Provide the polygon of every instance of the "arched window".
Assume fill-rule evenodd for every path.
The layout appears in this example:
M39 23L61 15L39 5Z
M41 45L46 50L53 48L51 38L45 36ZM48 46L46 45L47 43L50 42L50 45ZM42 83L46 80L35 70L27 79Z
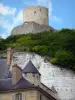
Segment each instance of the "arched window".
M23 94L19 93L15 95L15 100L22 100L22 95Z

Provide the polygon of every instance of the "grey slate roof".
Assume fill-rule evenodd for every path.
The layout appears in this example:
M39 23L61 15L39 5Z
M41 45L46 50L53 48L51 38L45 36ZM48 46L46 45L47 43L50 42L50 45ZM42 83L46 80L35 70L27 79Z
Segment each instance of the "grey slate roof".
M10 70L7 75L6 74L5 78L12 78L12 72Z
M51 100L56 100L55 97L52 96L46 92L41 88L38 86L36 86L32 84L23 77L21 77L21 78L16 84L12 85L12 78L8 79L1 79L0 82L0 91L1 93L6 91L11 90L24 89L33 88L40 89L41 92L43 92L49 96L50 96Z
M5 77L7 74L9 70L9 66L7 64L5 60L0 58L0 79L6 78Z
M6 89L9 88L12 84L12 79L11 78L9 79L0 79L0 91L4 90L8 90Z
M35 86L32 84L23 77L18 81L18 82L11 87L12 90L15 89L13 90L17 89L21 89L33 87Z
M22 89L27 88L31 88L35 86L32 84L24 78L22 76L21 78L16 84L12 85L12 78L8 79L1 79L0 82L0 91L11 90Z
M35 67L31 61L29 61L23 70L23 73L36 73L40 75L41 75L37 69Z

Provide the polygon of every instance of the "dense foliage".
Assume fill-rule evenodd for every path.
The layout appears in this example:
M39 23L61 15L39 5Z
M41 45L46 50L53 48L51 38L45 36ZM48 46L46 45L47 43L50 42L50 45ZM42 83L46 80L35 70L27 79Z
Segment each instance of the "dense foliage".
M72 68L70 69L75 70L75 31L74 29L70 30L72 29L62 29L60 30L55 32L51 31L47 32L43 32L38 34L28 34L24 35L10 36L8 38L4 39L0 39L0 50L4 50L8 48L9 47L11 47L18 51L28 51L37 53L44 56L48 56L50 57L49 61L54 64L57 64L66 68Z

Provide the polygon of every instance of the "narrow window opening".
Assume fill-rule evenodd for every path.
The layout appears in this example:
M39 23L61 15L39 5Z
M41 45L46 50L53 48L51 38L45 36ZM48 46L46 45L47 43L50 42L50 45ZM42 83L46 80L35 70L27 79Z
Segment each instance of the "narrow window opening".
M36 11L33 13L36 14Z

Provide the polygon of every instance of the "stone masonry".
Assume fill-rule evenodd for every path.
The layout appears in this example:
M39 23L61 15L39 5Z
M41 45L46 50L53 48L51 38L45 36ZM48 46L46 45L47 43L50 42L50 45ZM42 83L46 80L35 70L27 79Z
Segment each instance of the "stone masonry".
M14 28L11 33L13 35L24 34L31 33L35 33L33 34L37 33L41 33L40 32L53 30L54 32L54 29L52 27L44 25L41 25L34 22L26 22L21 25Z
M49 19L48 12L48 8L47 8L40 6L31 6L24 8L23 13L23 24L16 27L12 29L11 34L11 35L15 35L24 34L33 33L33 34L42 32L46 31L50 31L51 30L55 31L55 29L54 29L50 26L49 25Z

